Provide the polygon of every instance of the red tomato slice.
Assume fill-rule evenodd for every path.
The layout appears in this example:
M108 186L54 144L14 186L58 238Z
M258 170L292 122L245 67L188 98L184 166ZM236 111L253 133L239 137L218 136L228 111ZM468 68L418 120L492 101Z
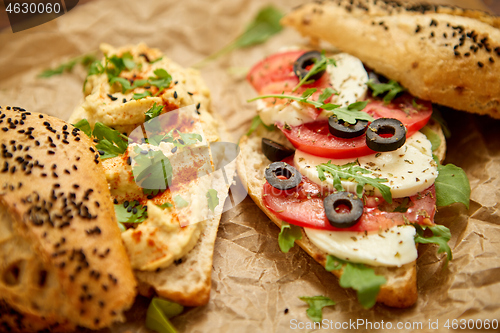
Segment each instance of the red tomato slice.
M435 189L434 185L416 195L409 197L408 203L404 205L404 198L393 199L393 203L389 204L379 197L364 197L365 202L364 213L356 225L344 229L332 227L326 216L322 200L330 193L318 185L303 176L302 181L294 190L282 191L272 187L267 181L263 186L263 202L278 218L297 226L336 231L373 231L405 224L405 217L409 222L423 224L433 224L435 209ZM409 207L405 213L394 211L399 205ZM293 165L293 158L288 158L283 161Z

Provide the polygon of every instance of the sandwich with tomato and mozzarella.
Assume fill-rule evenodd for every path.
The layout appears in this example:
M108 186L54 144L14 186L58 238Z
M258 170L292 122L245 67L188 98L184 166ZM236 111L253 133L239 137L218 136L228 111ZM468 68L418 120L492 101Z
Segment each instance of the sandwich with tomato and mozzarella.
M500 118L499 97L493 84L499 71L500 51L499 19L483 13L442 6L404 4L393 1L352 1L334 0L306 4L296 9L282 20L282 24L294 27L304 35L328 41L341 51L332 55L316 50L293 48L272 54L253 66L246 79L260 95L250 100L256 103L257 113L249 133L240 140L241 153L237 162L238 173L253 200L281 229L278 240L282 251L287 252L296 243L327 269L339 277L340 286L354 289L361 304L368 308L379 302L392 307L409 307L417 301L416 264L418 243L437 243L439 253L444 252L443 262L453 258L448 244L450 230L433 222L438 207L460 202L468 207L470 186L463 170L451 164L442 165L446 149L440 117L433 109L433 103Z

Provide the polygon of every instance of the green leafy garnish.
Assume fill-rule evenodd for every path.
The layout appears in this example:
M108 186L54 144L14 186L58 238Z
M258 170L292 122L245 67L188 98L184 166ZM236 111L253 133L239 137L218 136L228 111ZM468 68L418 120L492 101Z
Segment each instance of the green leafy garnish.
M164 108L164 106L162 105L156 105L156 103L154 103L154 105L149 109L145 112L145 121L148 121L160 115Z
M314 80L310 80L309 78L314 75L321 72L326 70L328 65L331 65L336 66L336 64L335 60L331 58L327 58L324 53L322 51L320 60L314 63L313 67L310 68L308 72L299 82L294 88L291 92L294 92L300 87L305 84L308 84L314 82Z
M206 194L208 205L209 208L213 213L215 209L219 204L219 200L217 191L214 189L209 189Z
M50 78L50 77L63 74L65 72L71 72L76 65L79 64L87 68L96 60L95 54L87 54L80 56L76 57L54 68L50 68L43 71L37 77L44 78Z
M184 199L179 195L176 195L174 198L174 200L176 207L181 208L187 207L189 204L189 202Z
M147 311L146 322L146 327L157 332L162 333L176 333L176 330L168 319L178 315L184 310L183 306L179 304L158 298L154 297L151 301Z
M344 288L352 288L357 291L357 296L358 300L363 307L368 309L375 305L377 296L380 290L380 287L388 281L382 276L376 275L373 269L362 264L358 264L339 259L329 255L325 267L329 271L343 269L342 275L339 281L340 286Z
M172 206L174 205L168 202L165 203L160 205L157 205L158 207L163 209L168 208L174 207Z
M431 146L432 151L436 151L439 147L441 144L441 139L438 134L434 131L428 126L424 126L424 127L420 129L420 133L421 131L427 138L431 143L432 147Z
M336 304L335 302L328 297L320 295L311 297L305 296L299 297L299 299L307 303L309 307L306 311L307 316L314 322L322 322L322 309L327 306L332 306Z
M447 262L452 259L452 253L451 249L448 244L448 242L451 238L451 234L449 229L443 225L425 226L421 226L417 224L412 224L416 228L415 243L430 244L438 244L438 254L441 253L446 252L447 256ZM432 231L433 236L427 237L424 236L424 230L427 228Z
M114 207L118 222L123 223L141 223L146 220L148 216L147 213L146 207L141 205L137 201L131 202L127 208L122 204L115 204ZM128 207L133 207L129 212ZM134 208L136 209L134 214Z
M155 69L154 73L157 77L150 77L148 82L149 84L158 87L158 92L154 95L157 96L164 89L169 87L171 83L172 79L172 76L164 69Z
M385 94L383 100L386 104L392 101L397 95L406 89L400 86L398 82L391 80L387 83L376 83L372 81L374 80L369 80L367 83L368 86L372 91L373 96L377 96Z
M146 90L147 91L145 91L141 93L135 93L133 94L133 98L134 100L138 100L146 97L150 97L152 96L151 92Z
M367 105L367 101L361 102L356 102L351 104L346 107L329 103L323 103L326 99L336 92L332 88L326 88L322 93L318 101L310 100L308 99L318 90L315 88L309 88L304 91L301 96L278 94L272 94L259 96L246 101L251 102L260 99L271 98L288 99L312 105L317 108L320 108L332 112L338 119L352 124L356 123L356 119L363 120L372 121L375 119L367 113L361 111Z
M283 253L288 253L290 249L294 246L296 240L302 239L302 235L301 228L292 224L282 221L281 228L278 239L279 247Z
M366 184L378 189L381 193L385 201L392 204L392 196L390 191L390 187L381 183L389 181L383 178L374 178L363 176L363 174L371 174L372 171L362 168L358 165L358 161L339 166L333 164L329 161L328 163L324 163L317 166L318 176L321 181L326 181L325 172L329 174L333 177L333 185L337 191L345 191L340 180L347 180L357 182L356 190L356 194L360 199L363 193L363 189Z
M431 120L432 119L438 123L441 127L446 138L450 138L451 137L451 133L449 129L448 125L446 121L443 117L441 113L438 109L437 107L433 107L433 111L431 116Z
M217 58L238 48L242 48L251 46L265 42L268 39L282 30L282 27L279 22L283 15L283 13L271 5L263 8L259 11L253 21L247 26L246 30L231 43L208 57L202 61L194 65L193 67L200 68L204 66L209 62Z
M85 118L73 125L83 131L85 134L91 138L94 138L98 140L96 147L99 151L105 153L100 156L101 160L114 157L124 153L127 149L128 145L128 138L124 135L118 131L111 128L99 122L96 122L92 131L90 124Z
M249 136L261 125L269 131L274 131L274 126L272 125L269 126L263 123L259 115L256 115L252 120L251 125L247 133L246 132L246 136Z
M438 207L443 206L447 206L457 202L462 203L469 209L469 203L471 190L469 181L465 172L461 168L451 164L446 165L438 165L438 176L435 181L436 199L436 204Z
M134 150L138 155L134 158L135 164L132 170L135 178L136 183L140 183L144 193L155 195L168 188L172 181L172 176L173 170L169 159L164 155L162 151L155 150L143 151L140 147L136 146Z
M401 203L401 204L396 207L393 212L406 213L409 207L409 198L407 197L405 197Z

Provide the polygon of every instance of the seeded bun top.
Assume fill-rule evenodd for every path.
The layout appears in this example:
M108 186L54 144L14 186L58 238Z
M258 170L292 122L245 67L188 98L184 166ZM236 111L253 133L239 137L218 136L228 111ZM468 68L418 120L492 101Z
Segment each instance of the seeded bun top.
M95 329L107 326L113 321L122 319L122 312L133 304L136 284L128 258L122 243L110 194L98 154L89 138L82 132L59 119L18 108L0 107L0 142L2 149L0 160L0 230L5 230L0 237L0 295L0 301L31 320L18 321L11 329L24 332L41 329L44 324L53 328L82 326ZM0 323L7 317L1 316Z
M481 114L487 114L495 118L500 118L500 96L498 89L500 70L500 19L483 12L452 7L383 0L331 0L309 3L297 8L282 20L283 25L292 26L305 36L328 41L343 51L355 56L377 72L400 83L417 97L460 110Z

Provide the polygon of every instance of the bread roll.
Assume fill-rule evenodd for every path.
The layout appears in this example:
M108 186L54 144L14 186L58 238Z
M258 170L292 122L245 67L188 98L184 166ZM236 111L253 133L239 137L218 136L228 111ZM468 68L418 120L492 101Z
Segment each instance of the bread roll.
M79 326L96 329L108 326L114 321L123 319L123 312L132 305L136 292L136 282L122 241L108 187L98 154L89 138L77 129L59 119L18 108L0 107L0 142L2 149L0 161L0 327L4 330L22 332L37 331L45 328L56 331L67 331Z
M306 4L297 8L282 20L282 24L293 27L306 36L327 41L344 51L358 58L365 64L381 74L400 83L417 97L460 110L489 115L500 120L500 94L498 90L500 71L500 19L482 12L452 7L381 0L326 0Z

